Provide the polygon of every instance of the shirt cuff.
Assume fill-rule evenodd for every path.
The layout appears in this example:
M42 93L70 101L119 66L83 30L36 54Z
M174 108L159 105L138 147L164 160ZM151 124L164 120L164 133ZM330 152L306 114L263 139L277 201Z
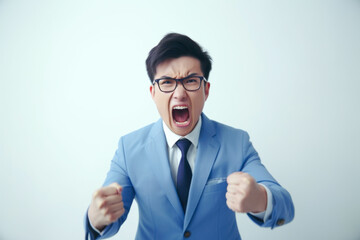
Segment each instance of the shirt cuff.
M258 213L254 213L250 212L250 214L260 219L263 219L263 222L266 222L270 216L272 212L273 208L273 204L272 195L271 191L264 185L260 183L265 189L267 194L267 203L266 210L262 212Z

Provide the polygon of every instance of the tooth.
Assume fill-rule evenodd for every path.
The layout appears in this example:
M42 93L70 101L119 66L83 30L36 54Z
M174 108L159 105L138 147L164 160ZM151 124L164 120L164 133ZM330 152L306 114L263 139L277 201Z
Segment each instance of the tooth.
M176 122L177 124L181 125L185 125L189 122L187 121L183 122Z
M178 110L186 109L189 107L183 106L175 106L174 109L180 109Z

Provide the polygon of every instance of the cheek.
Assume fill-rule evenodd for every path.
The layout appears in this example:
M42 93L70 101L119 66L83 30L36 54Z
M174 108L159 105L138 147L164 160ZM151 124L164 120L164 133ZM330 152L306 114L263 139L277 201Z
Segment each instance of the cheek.
M195 114L200 114L202 111L204 105L205 99L204 95L199 95L201 96L196 97L193 102L193 110Z
M156 99L156 104L159 112L162 116L167 115L168 115L169 109L168 105L169 101L168 97L164 96L158 96Z

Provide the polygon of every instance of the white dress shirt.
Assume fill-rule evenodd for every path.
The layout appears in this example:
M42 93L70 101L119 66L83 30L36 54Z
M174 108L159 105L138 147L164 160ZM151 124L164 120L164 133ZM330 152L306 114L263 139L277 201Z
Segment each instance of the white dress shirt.
M202 121L200 116L199 120L193 131L184 137L178 135L172 132L163 121L163 127L168 147L168 151L169 161L171 172L172 178L176 187L177 181L177 176L178 168L181 158L181 150L177 147L176 143L179 139L184 138L188 139L192 143L188 150L187 157L192 173L194 172L196 154L197 152L198 143ZM268 219L271 214L273 207L272 198L272 194L270 190L266 186L262 184L266 190L267 196L267 206L265 212L255 213L249 213L258 218L263 219L264 223Z

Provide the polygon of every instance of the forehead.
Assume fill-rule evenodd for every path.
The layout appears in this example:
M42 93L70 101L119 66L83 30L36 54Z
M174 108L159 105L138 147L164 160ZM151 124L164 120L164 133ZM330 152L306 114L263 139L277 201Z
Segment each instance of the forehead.
M165 76L174 78L179 77L177 78L185 77L193 73L200 74L198 75L203 75L201 69L201 65L199 60L193 57L185 56L183 56L178 58L165 60L165 61L161 63L156 67L156 71L155 78L160 78Z

